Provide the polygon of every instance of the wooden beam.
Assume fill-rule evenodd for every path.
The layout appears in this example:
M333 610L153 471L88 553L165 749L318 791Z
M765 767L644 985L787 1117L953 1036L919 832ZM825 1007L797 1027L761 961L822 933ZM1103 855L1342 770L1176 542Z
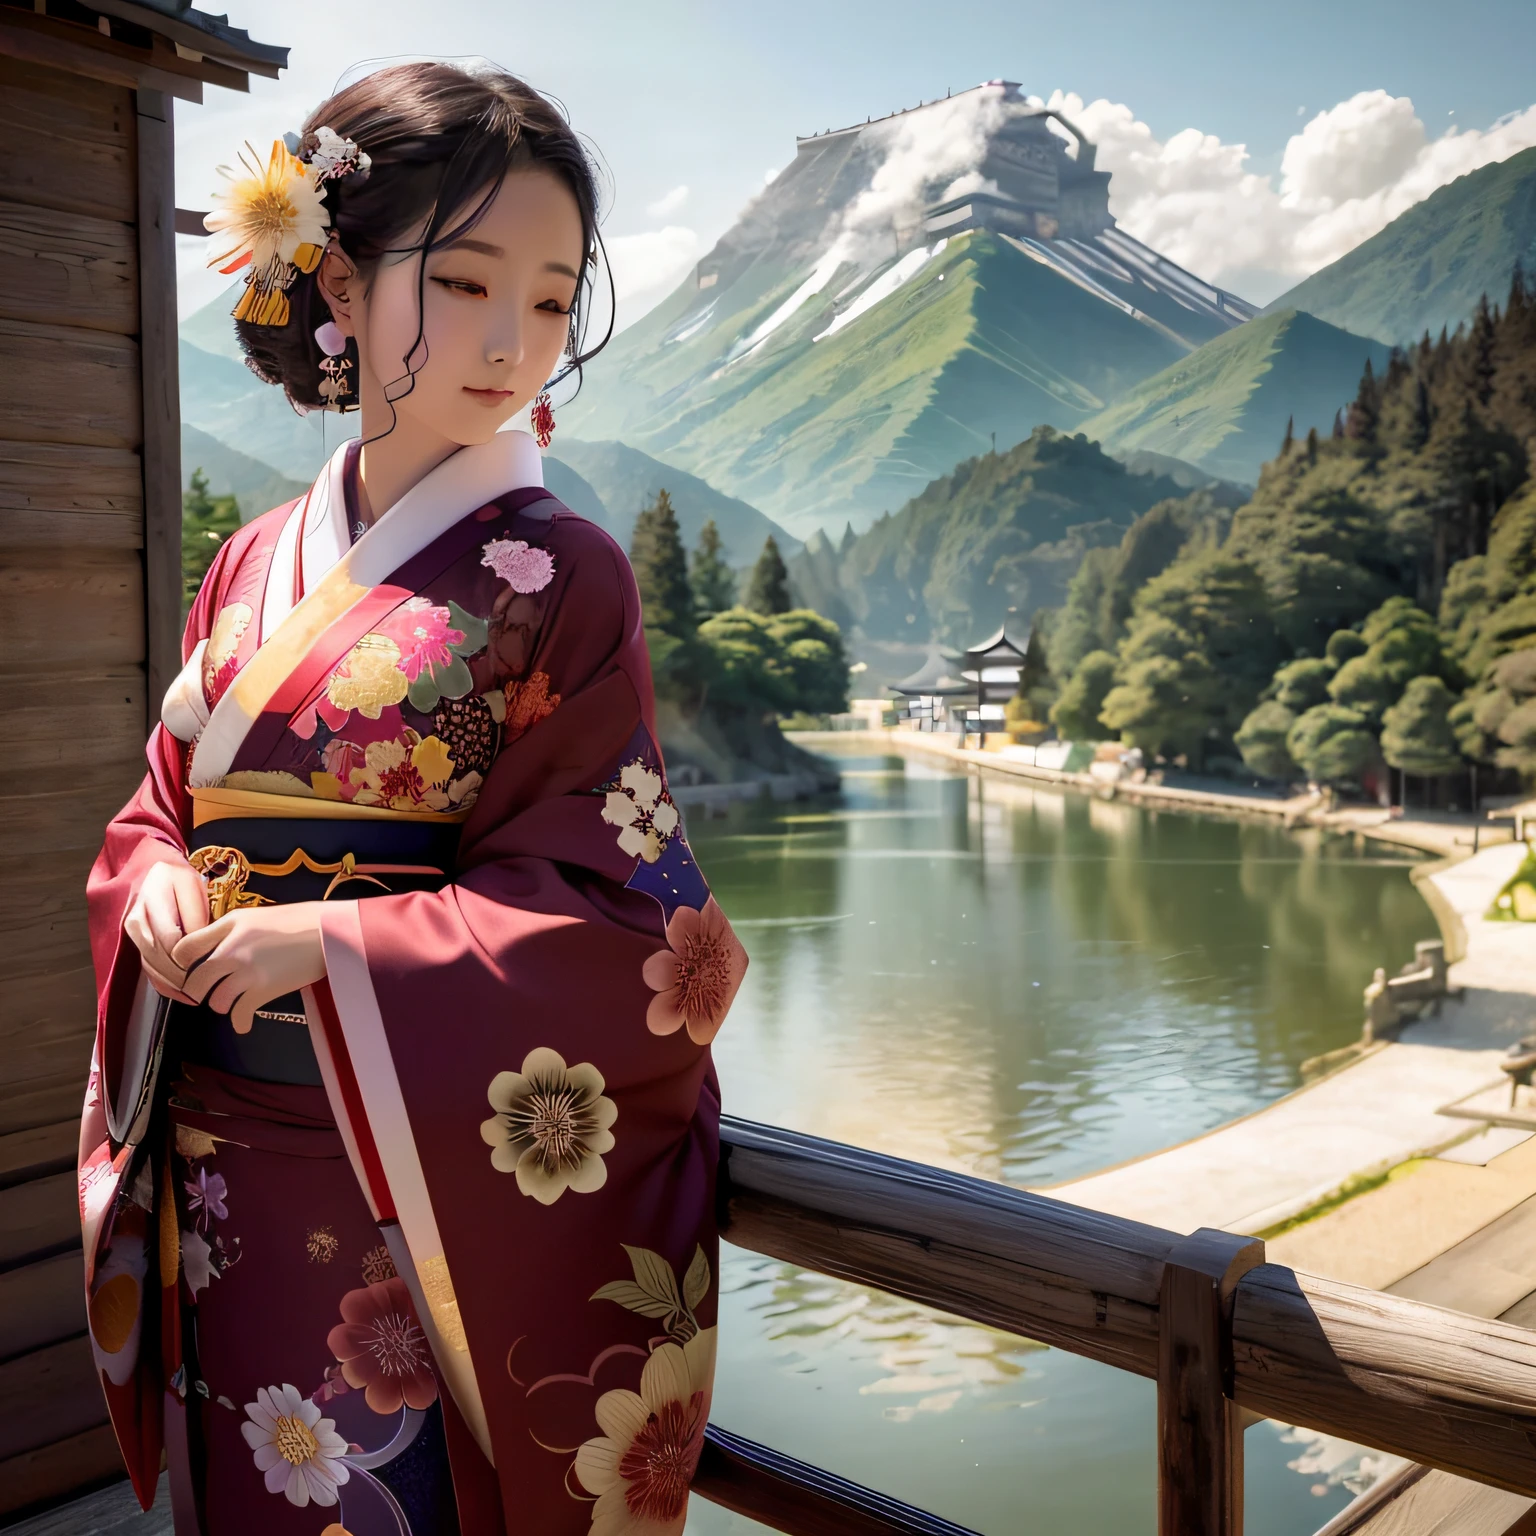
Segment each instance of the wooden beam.
M121 222L0 200L0 318L76 326L134 336L139 330L138 272L133 228Z
M0 53L24 62L120 86L157 90L197 104L202 102L202 75L186 62L159 54L151 54L55 19L7 7L0 11Z
M970 1530L711 1425L692 1487L694 1493L790 1536L975 1536Z
M83 1253L79 1249L0 1274L0 1362L84 1333L87 1326L84 1293Z
M12 1516L123 1477L124 1463L110 1424L103 1424L82 1433L0 1463L0 1516Z
M81 1236L76 1175L73 1169L0 1191L0 1270L38 1262L81 1246ZM5 1414L0 1410L0 1427L5 1424Z
M1158 1375L1164 1267L1184 1240L1172 1233L971 1178L728 1117L722 1121L721 1231L730 1241L789 1263L880 1289L1149 1377ZM1264 1264L1241 1274L1231 1298L1232 1376L1229 1394L1241 1407L1290 1423L1331 1433L1509 1491L1536 1496L1536 1333Z
M140 90L136 96L138 127L138 243L140 283L142 394L143 401L144 545L148 693L146 731L158 720L162 698L181 667L181 465L175 247L174 138L171 102L159 92Z
M1176 1244L1164 1268L1160 1293L1160 1348L1158 1386L1158 1529L1162 1536L1241 1536L1243 1525L1243 1447L1240 1411L1232 1398L1231 1315L1236 1285L1243 1275L1264 1261L1264 1243L1206 1228Z

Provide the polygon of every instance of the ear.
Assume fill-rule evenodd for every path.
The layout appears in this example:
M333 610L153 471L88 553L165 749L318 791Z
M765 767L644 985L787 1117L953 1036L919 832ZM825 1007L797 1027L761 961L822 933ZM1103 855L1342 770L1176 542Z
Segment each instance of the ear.
M356 265L334 238L327 245L317 273L317 285L330 310L331 316L343 334L350 337L356 335L355 308L359 295L359 274Z

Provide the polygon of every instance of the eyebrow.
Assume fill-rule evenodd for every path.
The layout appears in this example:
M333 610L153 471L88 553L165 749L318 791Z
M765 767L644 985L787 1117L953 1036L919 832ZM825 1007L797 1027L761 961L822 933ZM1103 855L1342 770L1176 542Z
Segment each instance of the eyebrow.
M493 259L502 259L505 254L504 249L497 245L470 237L455 240L440 249L447 251L462 249L483 254ZM559 262L550 262L545 264L545 271L577 279L580 275L566 264Z

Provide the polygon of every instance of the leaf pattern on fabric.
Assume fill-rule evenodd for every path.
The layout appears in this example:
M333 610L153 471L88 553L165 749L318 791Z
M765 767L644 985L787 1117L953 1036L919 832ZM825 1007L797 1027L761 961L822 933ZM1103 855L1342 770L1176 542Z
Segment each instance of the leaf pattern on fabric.
M634 1279L610 1282L599 1288L590 1299L612 1301L643 1316L665 1320L668 1335L684 1343L700 1331L695 1309L709 1291L711 1280L709 1264L702 1247L697 1247L681 1289L672 1268L662 1256L649 1249L623 1244L623 1248L630 1259Z

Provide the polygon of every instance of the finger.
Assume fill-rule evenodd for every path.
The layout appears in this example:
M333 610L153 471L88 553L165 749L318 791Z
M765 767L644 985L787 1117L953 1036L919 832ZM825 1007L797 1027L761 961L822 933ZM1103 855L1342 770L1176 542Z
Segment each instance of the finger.
M206 887L201 879L194 874L190 879L177 878L173 887L182 933L189 934L196 932L209 924L209 908Z
M231 966L207 994L208 1006L217 1012L229 1014L243 994L252 996L251 1009L261 1005L260 990L249 966Z
M169 954L182 935L180 916L173 892L152 886L142 893L140 903L145 920L157 946Z
M142 971L156 992L167 999L195 1007L194 1000L186 995L180 988L180 983L145 963Z
M234 926L232 916L227 915L222 918L180 938L169 950L172 961L189 972L206 960L231 932Z
M246 1034L252 1029L254 1021L254 1011L258 1002L252 993L246 992L238 996L229 1010L232 1027L237 1034Z
M218 1011L225 1011L213 1002L210 994L238 967L238 963L233 956L216 952L189 970L182 985L184 991L196 1001L201 1002L206 1001Z

